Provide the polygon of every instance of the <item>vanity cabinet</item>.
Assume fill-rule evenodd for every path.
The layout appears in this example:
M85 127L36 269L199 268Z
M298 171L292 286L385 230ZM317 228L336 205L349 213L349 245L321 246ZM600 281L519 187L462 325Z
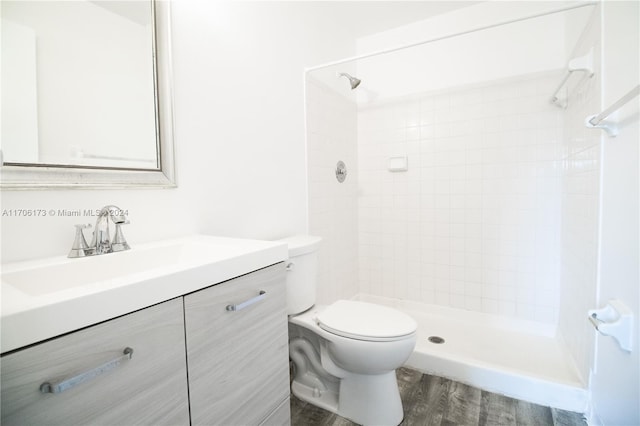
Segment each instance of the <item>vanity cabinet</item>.
M191 416L192 425L280 425L289 423L289 406L285 403L289 396L288 330L287 324L284 265L280 263L258 271L185 296L184 301Z
M4 354L0 361L1 409L1 425L185 425L266 425L270 426L289 425L289 367L284 262L271 266L93 326Z
M189 417L182 298L178 298L5 355L1 358L2 425L78 425L87 424L120 425L189 425ZM126 347L132 349L130 356L123 353Z

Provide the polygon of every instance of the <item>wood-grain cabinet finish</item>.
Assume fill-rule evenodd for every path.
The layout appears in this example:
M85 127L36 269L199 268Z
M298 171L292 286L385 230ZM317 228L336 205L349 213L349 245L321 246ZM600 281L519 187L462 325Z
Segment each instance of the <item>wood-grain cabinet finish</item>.
M89 424L116 425L189 425L189 420L182 297L181 297L6 355L1 358L1 395L2 425L85 425ZM89 380L78 383L59 393L44 393L40 390L42 383L59 384L82 375ZM127 347L134 349L130 359L124 359L114 366L100 368L111 361L120 358Z
M282 408L289 395L287 316L284 280L284 264L281 263L186 296L184 297L191 417L192 425L236 425L289 424L288 407ZM226 307L237 305L237 310L230 310ZM254 302L242 305L247 301Z
M29 347L3 355L0 360L2 425L173 425L276 426L289 424L289 391L288 346L284 262L257 271L154 306ZM60 393L41 392L42 383L48 383ZM126 348L134 349L130 357L122 355ZM235 305L236 311L227 310L227 305ZM256 303L242 304L248 300Z
M288 396L280 405L276 410L271 413L268 418L263 421L259 426L290 426L291 422L291 412L290 408L291 402Z

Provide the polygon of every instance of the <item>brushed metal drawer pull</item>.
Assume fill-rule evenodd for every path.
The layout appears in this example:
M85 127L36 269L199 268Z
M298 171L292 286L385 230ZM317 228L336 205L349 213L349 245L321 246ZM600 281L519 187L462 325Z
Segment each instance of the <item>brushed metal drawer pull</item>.
M260 301L266 297L266 291L260 290L259 295L252 298L241 303L237 304L231 304L226 306L226 310L229 311L238 311L243 309L251 305Z
M122 362L132 357L133 349L129 347L125 347L123 354L117 358L103 364L97 367L61 381L50 383L52 382L45 382L40 385L40 391L43 393L61 393L75 386L90 380L117 367Z

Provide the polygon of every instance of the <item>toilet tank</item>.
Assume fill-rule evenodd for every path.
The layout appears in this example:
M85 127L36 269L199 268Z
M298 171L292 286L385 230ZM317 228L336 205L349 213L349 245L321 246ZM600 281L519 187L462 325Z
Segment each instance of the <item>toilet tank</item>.
M278 241L287 243L289 247L289 257L286 263L287 265L286 289L287 297L287 315L293 315L304 311L315 305L316 295L316 291L318 256L318 249L321 241L321 237L305 235L299 235L285 238Z

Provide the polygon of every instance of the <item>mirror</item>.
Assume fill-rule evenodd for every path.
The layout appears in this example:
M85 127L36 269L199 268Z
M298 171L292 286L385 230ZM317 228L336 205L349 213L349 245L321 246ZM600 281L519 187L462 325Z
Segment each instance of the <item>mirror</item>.
M5 189L78 187L113 188L157 186L175 187L173 164L173 137L170 72L169 3L160 1L1 1L2 31L2 121L0 147L2 153L1 186Z

